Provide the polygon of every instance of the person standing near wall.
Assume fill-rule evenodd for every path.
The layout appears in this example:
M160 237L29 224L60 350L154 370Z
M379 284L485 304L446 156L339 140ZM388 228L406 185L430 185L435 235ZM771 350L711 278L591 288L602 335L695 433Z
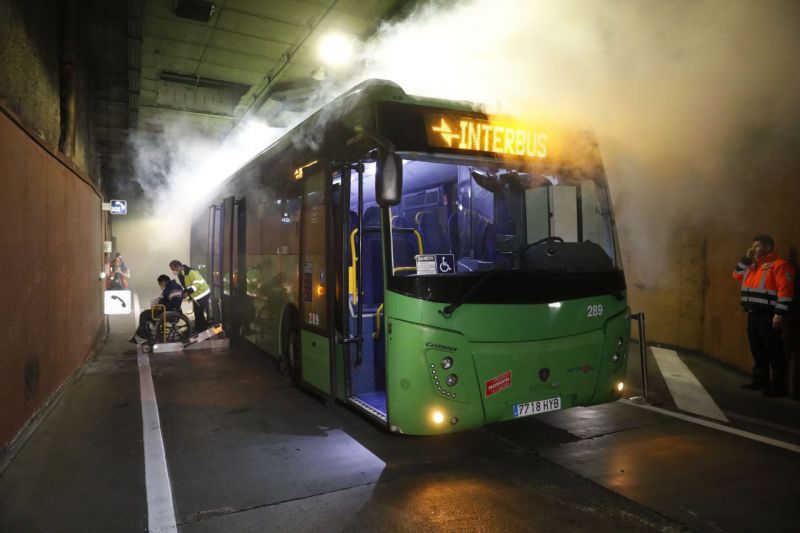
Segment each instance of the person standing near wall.
M184 293L192 300L195 319L195 330L199 332L208 328L208 323L205 315L210 295L210 290L209 286L200 273L189 266L183 264L177 260L172 260L169 264L171 271L176 274L181 285L184 289Z
M126 278L130 279L130 274L129 269L126 263L122 257L120 252L116 252L114 256L114 259L118 259L121 271L125 274Z
M108 267L106 274L106 289L111 290L123 290L128 289L128 276L127 269L123 270L122 268L120 259L115 257Z
M741 387L748 389L765 389L764 396L778 397L787 395L786 378L786 362L782 336L782 329L794 295L794 268L787 262L779 258L774 250L774 240L768 235L759 235L754 237L752 245L733 272L733 277L741 282L741 305L747 313L747 333L754 364L751 382Z

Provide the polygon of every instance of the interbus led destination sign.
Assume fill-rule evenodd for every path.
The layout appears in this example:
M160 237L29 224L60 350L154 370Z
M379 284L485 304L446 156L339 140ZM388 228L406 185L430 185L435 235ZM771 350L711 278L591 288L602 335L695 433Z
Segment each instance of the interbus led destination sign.
M497 154L541 158L547 157L548 153L549 134L544 131L538 131L526 128L509 121L490 120L439 113L428 113L425 117L427 139L429 145L436 147L475 151L490 152Z

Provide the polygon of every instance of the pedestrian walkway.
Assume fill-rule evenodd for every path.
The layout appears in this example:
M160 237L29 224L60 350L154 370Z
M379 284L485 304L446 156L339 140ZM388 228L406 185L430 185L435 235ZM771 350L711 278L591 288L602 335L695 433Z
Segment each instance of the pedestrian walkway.
M648 403L654 406L728 425L738 429L800 445L800 402L787 397L781 398L766 398L758 391L742 389L741 385L749 380L745 373L721 363L707 356L682 350L675 350L653 345L647 350L648 364ZM642 379L639 353L633 344L628 371L629 396L640 396Z
M58 531L141 532L147 528L139 386L135 346L126 342L134 328L131 315L110 316L111 333L98 355L45 414L39 425L0 477L0 532L54 532Z

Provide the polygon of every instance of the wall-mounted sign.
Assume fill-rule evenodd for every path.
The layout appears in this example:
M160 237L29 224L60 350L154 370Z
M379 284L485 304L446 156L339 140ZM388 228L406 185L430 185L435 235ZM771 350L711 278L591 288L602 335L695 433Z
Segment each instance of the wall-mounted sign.
M120 200L110 199L110 213L113 215L127 215L127 202L124 200Z
M108 315L130 314L132 312L131 299L131 290L106 290L104 294L104 313Z

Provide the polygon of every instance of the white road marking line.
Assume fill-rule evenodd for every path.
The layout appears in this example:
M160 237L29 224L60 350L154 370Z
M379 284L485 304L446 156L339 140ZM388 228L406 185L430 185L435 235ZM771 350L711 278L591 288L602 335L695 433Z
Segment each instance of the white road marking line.
M759 418L751 417L736 413L732 413L729 409L726 414L730 419L737 420L775 430L788 433L792 433L800 436L800 429L794 428L779 424L766 421Z
M630 405L645 409L685 421L742 437L797 453L800 453L800 446L731 427L714 422L709 421L678 413L664 409L652 406L638 404L624 398L622 401Z
M652 353L665 380L668 388L677 406L681 410L721 421L728 422L727 418L692 372L679 357L676 351L651 346Z
M168 472L155 393L148 356L139 344L137 351L140 382L140 388L143 428L143 436L148 513L148 529L151 533L159 531L168 532L177 532L171 485Z

